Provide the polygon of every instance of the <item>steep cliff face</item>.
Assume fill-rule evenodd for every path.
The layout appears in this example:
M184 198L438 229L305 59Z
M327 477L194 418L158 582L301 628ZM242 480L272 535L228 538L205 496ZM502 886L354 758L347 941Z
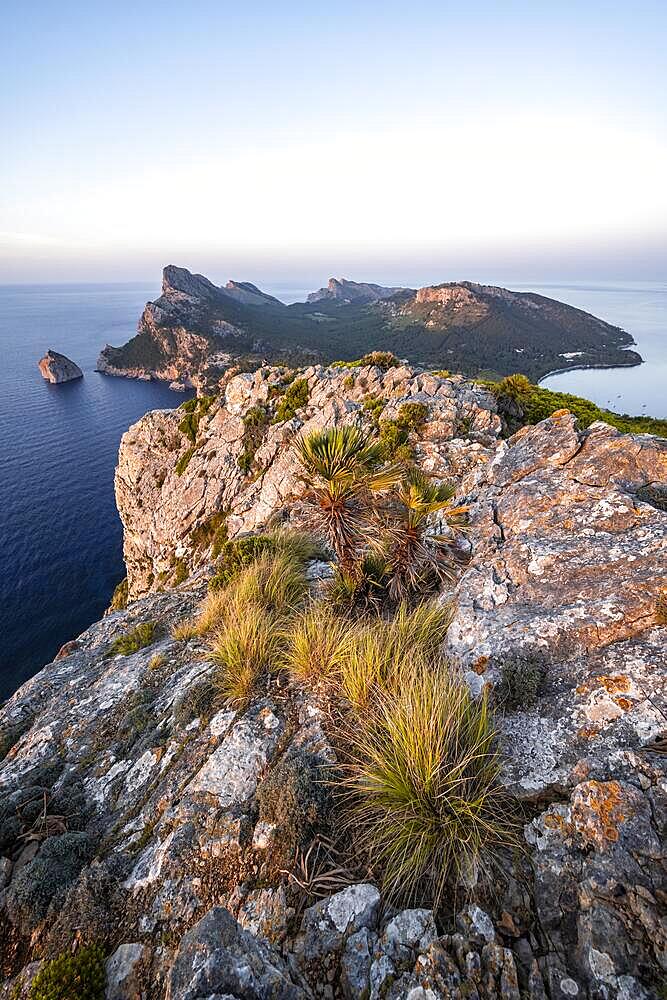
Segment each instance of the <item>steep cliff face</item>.
M48 350L43 358L39 359L38 366L44 379L54 384L57 384L79 379L83 377L83 373L78 365L65 356L52 350Z
M221 398L198 423L195 441L179 430L184 411L153 411L131 428L122 439L116 476L116 501L125 530L124 552L131 598L164 585L184 560L189 569L208 564L210 547L197 546L209 519L224 511L229 536L258 529L279 512L288 517L301 489L298 465L292 447L296 435L337 424L357 424L370 428L374 420L395 420L403 404L420 403L425 409L424 424L412 439L423 468L442 477L457 476L488 457L502 426L491 394L460 377L442 378L407 367L392 368L385 372L374 366L353 370L316 366L302 372L305 402L287 419L281 419L281 402L290 396L285 370L264 368L230 379ZM461 427L466 427L467 439L458 436ZM369 401L377 401L371 412Z
M667 963L665 824L667 820L667 629L663 600L667 590L667 440L623 434L601 423L581 432L570 413L560 412L504 441L493 396L461 378L443 378L408 368L310 369L288 384L284 369L264 369L229 380L221 399L147 415L123 438L116 485L130 575L130 605L92 626L0 709L5 758L0 763L0 941L6 998L24 996L39 964L75 938L105 942L108 998L356 998L443 1000L450 998L647 1000L658 996ZM172 630L195 610L215 561L213 535L224 521L229 536L260 527L276 516L300 523L302 485L292 450L297 433L335 424L371 425L377 419L399 429L419 466L439 478L453 477L469 510L468 561L439 599L456 607L446 642L453 670L460 667L473 690L489 689L498 706L504 784L522 806L524 855L510 857L491 894L475 883L445 927L428 907L397 909L382 896L370 872L350 871L320 845L297 865L280 860L276 829L261 812L267 784L284 782L289 762L335 763L340 720L320 690L290 682L276 669L246 707L208 710L202 692L217 668L203 639ZM120 654L113 641L144 625L145 646ZM418 426L400 425L401 406L421 403ZM314 588L326 567L312 560L306 570Z

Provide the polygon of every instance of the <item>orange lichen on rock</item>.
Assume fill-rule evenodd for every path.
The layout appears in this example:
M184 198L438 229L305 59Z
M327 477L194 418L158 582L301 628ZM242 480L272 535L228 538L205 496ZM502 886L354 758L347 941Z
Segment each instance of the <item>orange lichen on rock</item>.
M624 675L599 675L590 678L576 688L576 694L586 694L598 688L604 688L610 695L629 692L631 685L630 679Z
M489 657L485 655L481 655L471 666L472 671L479 675L485 674L489 661Z
M593 780L579 784L573 793L571 817L576 831L584 842L595 847L599 850L604 850L619 840L619 826L629 818L628 803L625 798L622 787L618 781L602 782Z

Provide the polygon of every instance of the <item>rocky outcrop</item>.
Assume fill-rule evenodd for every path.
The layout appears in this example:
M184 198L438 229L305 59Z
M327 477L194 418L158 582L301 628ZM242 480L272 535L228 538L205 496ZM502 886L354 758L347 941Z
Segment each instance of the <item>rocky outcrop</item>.
M291 447L296 435L340 423L371 427L371 415L364 403L370 399L382 401L374 419L393 420L404 403L421 403L426 418L418 436L413 435L416 452L425 469L443 477L458 477L488 457L502 426L491 394L460 377L442 378L407 367L392 368L385 372L373 366L355 369L315 367L302 372L308 389L308 402L289 419L275 421L276 408L287 389L284 370L263 368L254 373L237 375L227 384L220 402L199 422L196 443L179 432L181 411L153 411L128 430L122 439L116 476L116 503L125 528L124 549L131 598L161 586L173 572L177 560L185 560L189 568L209 564L209 546L198 547L197 539L211 517L224 511L230 537L262 527L281 510L286 516L301 490L299 467ZM248 446L247 414L252 413L265 421L257 434L251 469L242 461ZM178 461L191 452L184 470ZM460 428L466 428L466 439L459 438Z
M221 399L189 410L154 412L130 429L123 440L116 485L130 575L130 605L92 626L0 709L0 936L5 998L14 997L44 959L58 952L72 927L108 943L108 995L127 998L369 998L437 1000L472 998L646 1000L657 997L667 968L667 756L666 626L655 606L667 590L667 516L662 497L667 476L667 440L619 433L603 423L581 432L570 413L561 412L504 440L493 396L462 378L445 378L409 368L312 369L301 373L309 391L292 415L273 423L289 387L284 369L263 369L229 379ZM524 854L509 859L492 895L473 883L444 926L423 906L396 910L366 873L350 872L327 848L294 879L280 859L277 827L260 811L267 784L294 758L318 768L336 765L332 714L314 694L270 678L245 710L206 710L205 690L214 668L200 639L172 639L172 626L192 614L210 570L211 517L224 511L229 535L261 527L273 517L300 518L300 484L291 446L302 429L395 418L404 404L417 402L426 407L425 421L407 437L418 464L439 478L455 477L469 510L469 560L442 599L456 606L447 641L453 668L461 667L473 690L490 689L499 717L505 783L523 809ZM142 622L155 623L151 644L126 656L113 655L112 642ZM185 567L182 585L156 593L173 582L171 557ZM187 414L194 443L178 428ZM307 576L316 580L322 564L312 563Z
M400 286L394 287L387 287L372 283L356 282L345 279L330 278L326 287L321 288L307 296L307 303L315 303L323 301L334 301L342 304L375 302L390 298L400 292L411 292L411 290Z
M44 379L53 384L57 384L79 379L83 377L83 372L76 364L65 356L52 350L48 350L43 358L39 359L38 366Z

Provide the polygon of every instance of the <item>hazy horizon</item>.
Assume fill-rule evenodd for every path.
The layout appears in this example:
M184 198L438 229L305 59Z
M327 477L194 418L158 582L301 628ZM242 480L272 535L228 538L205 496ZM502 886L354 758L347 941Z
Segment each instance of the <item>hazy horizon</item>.
M241 9L226 2L116 4L113 13L68 0L56 8L39 0L8 12L3 24L0 117L8 141L0 171L0 282L154 281L168 261L211 276L269 282L303 280L317 288L332 274L389 283L488 280L661 280L667 272L667 66L664 59L667 7L656 2L605 5L566 3L550 10L527 3L458 5L419 0L409 10L394 2L326 6L255 2Z

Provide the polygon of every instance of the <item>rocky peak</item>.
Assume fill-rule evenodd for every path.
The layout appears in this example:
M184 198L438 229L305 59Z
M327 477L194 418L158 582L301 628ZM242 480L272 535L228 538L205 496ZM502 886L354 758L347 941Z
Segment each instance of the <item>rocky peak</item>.
M356 282L342 278L330 278L326 287L320 289L308 295L307 302L312 303L325 300L331 300L343 303L367 303L374 302L389 298L398 293L407 290L401 287L387 287L371 283Z
M57 384L83 378L83 373L79 366L62 354L49 349L46 353L44 357L39 360L38 365L43 378L53 384Z
M270 304L276 306L281 306L284 304L280 300L264 292L251 282L241 282L230 280L225 284L224 292L240 302L250 305L265 305Z
M194 299L211 299L220 294L220 289L203 275L193 274L187 269L168 264L163 270L162 287L162 296L178 300L182 295Z

